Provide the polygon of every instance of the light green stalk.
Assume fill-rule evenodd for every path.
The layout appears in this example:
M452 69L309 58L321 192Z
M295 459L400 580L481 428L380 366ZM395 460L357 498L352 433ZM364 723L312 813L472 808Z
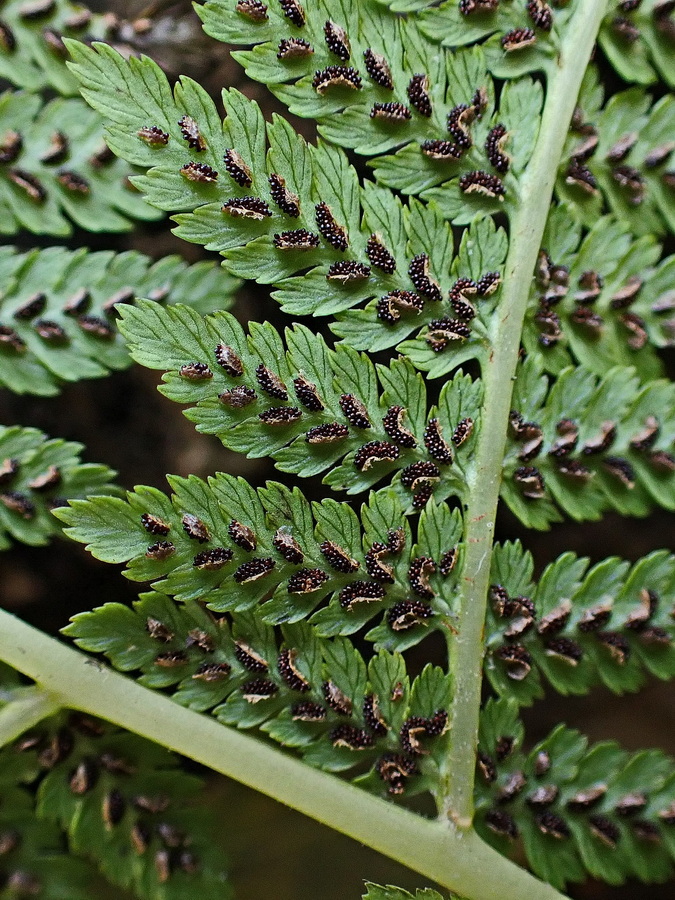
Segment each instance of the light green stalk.
M510 247L504 270L502 296L490 334L492 348L482 368L484 399L474 467L469 482L460 610L456 636L450 637L453 678L453 695L450 718L450 748L441 785L441 812L462 829L470 828L473 816L474 773L481 692L484 628L492 546L512 392L530 286L548 214L558 165L580 88L606 8L607 0L580 0L562 38L559 55L547 72L547 92L537 144L521 181L518 207L510 222Z

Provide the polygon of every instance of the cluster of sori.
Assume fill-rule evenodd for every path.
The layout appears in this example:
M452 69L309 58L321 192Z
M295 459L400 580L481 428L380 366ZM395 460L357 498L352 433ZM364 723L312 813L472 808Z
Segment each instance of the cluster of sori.
M436 710L431 716L406 715L406 710L397 711L398 727L394 728L385 720L377 693L367 693L358 704L329 676L313 684L307 662L296 648L285 646L274 650L275 660L269 659L270 647L266 651L247 640L230 638L226 618L219 621L212 633L192 628L185 634L180 634L155 618L147 617L145 629L153 641L172 646L156 656L155 665L172 669L188 665L194 670L192 678L213 686L224 685L211 701L211 706L224 696L241 696L246 703L261 711L261 721L277 716L283 710L288 710L291 720L304 735L303 745L327 739L333 747L356 751L368 751L364 754L391 794L403 794L407 779L419 773L418 763L429 753L430 740L446 732L448 717L443 709ZM391 609L395 622L410 622L416 615L414 605L423 606L419 616L425 616L428 605L414 600ZM390 687L387 704L405 703L403 683L397 682ZM335 557L344 570L344 550ZM327 557L335 556L335 548L324 547ZM287 543L286 547L295 553L297 545ZM312 573L306 571L302 578L309 582ZM197 664L199 658L212 657Z
M63 32L47 25L42 28L41 33L45 51L50 51L60 57L67 58L67 51L63 41L63 35L82 38L94 18L89 10L81 8L66 16L63 23ZM57 0L26 0L17 10L19 22L27 24L39 24L44 20L50 18L57 10ZM0 51L11 56L16 52L20 41L15 31L7 22L0 20ZM120 22L114 17L110 17L107 26L107 37L113 38Z
M253 420L270 429L293 428L288 441L298 438L297 425L307 423L304 438L310 453L322 454L327 446L344 443L344 453L354 449L353 464L361 473L378 464L395 464L400 460L402 485L413 493L413 508L422 508L443 476L440 467L454 462L453 448L460 448L473 433L473 418L467 417L457 421L447 441L438 417L429 418L420 441L406 425L408 410L399 404L388 406L380 424L372 419L364 403L352 393L339 393L331 386L323 386L330 394L322 394L317 386L300 372L293 380L293 389L299 405L290 405L290 392L286 383L263 362L254 367L255 387L242 381L247 374L244 360L231 346L221 343L215 347L215 359L219 366L217 381L221 381L220 368L226 377L227 387L217 393L218 402L234 416L234 427L248 427ZM193 361L183 365L178 372L183 379L197 383L207 383L214 380L214 371L207 362ZM447 344L448 318L432 322L426 339L439 349ZM463 292L457 287L451 294L451 301L465 324L475 313ZM477 282L470 282L474 290L486 296L500 281L494 272ZM250 418L242 420L240 411L255 403L269 403L268 397L275 402ZM338 407L345 422L335 420L330 410ZM362 443L366 431L375 438ZM464 279L461 290L469 292Z
M103 824L98 833L105 846L99 852L133 854L151 860L157 882L164 885L176 872L197 875L201 867L199 853L200 837L185 830L183 812L167 792L157 791L158 773L134 754L133 758L120 750L119 734L100 721L78 713L72 713L61 724L49 722L40 728L23 734L13 746L15 753L34 756L36 773L51 780L63 780L70 799L62 802L61 815L82 814L82 808ZM20 833L5 831L0 838L4 860L20 842ZM18 892L23 896L40 893L40 886L31 875L31 889L24 888ZM144 776L153 787L149 793L144 790ZM181 821L180 828L175 823L177 814ZM173 778L184 777L173 771Z
M19 165L15 166L26 146L22 132L15 130L11 130L4 135L0 148L0 163L7 167L4 171L5 176L34 202L40 204L48 200L48 190L38 176ZM52 133L49 137L43 152L38 154L38 160L43 166L55 167L55 181L64 188L68 194L79 196L88 196L92 190L91 179L81 173L62 166L69 156L71 148L70 140L66 134L60 130ZM87 166L94 171L101 170L114 161L115 157L104 143L87 159Z
M588 269L578 277L576 288L569 283L569 269L565 266L555 265L546 250L542 250L539 256L536 282L539 293L538 308L533 316L540 332L539 341L544 348L552 347L564 337L561 319L561 311L568 317L569 321L592 340L599 339L605 327L605 318L594 308L603 290L604 280L600 273ZM608 302L607 312L615 317L623 328L627 345L633 351L641 350L647 344L648 336L644 319L628 308L638 299L644 281L637 275L630 275L620 288L613 292ZM660 297L651 310L656 313L664 311L663 301Z
M633 466L627 457L610 454L617 438L619 422L609 420L602 422L598 434L579 445L579 423L569 418L562 418L555 424L555 438L547 443L542 427L536 422L525 421L518 411L512 410L510 418L512 438L518 448L517 459L526 464L517 467L512 474L524 497L533 500L541 499L547 494L543 471L529 463L541 455L547 467L553 466L557 472L576 485L583 485L592 479L598 466L609 473L629 489L634 486L636 480ZM643 427L628 440L626 449L646 460L655 472L667 474L675 471L675 458L669 451L652 449L660 434L660 423L655 415L647 415Z
M221 207L222 212L230 217L261 221L274 215L268 204L261 196L230 197ZM327 203L321 202L314 206L315 221L319 232L330 245L343 253L349 245L346 229L337 223ZM271 173L268 178L270 196L281 213L296 219L300 214L300 198L286 187L285 179L277 173ZM320 245L319 235L304 228L299 228L274 234L274 248L284 251L303 251L315 249ZM251 168L236 149L228 148L223 155L224 168L229 177L241 188L251 188L254 180ZM178 122L182 136L189 148L197 153L203 153L209 145L194 118L186 114ZM210 165L191 160L180 167L180 174L189 181L205 184L216 184L220 173ZM137 131L138 137L152 147L159 148L167 146L171 135L156 125L144 125ZM339 271L328 273L337 280L350 280L348 271L341 275Z
M17 458L5 458L0 464L0 501L6 509L28 520L32 519L36 514L35 494L45 501L48 510L64 505L67 501L55 493L62 483L62 473L60 467L55 465L49 465L45 471L28 482L27 489L19 490L12 490L12 483L20 473L21 465Z
M309 595L321 591L320 597L335 591L340 608L348 614L358 607L366 606L376 612L378 603L383 602L386 622L394 632L406 631L419 624L428 624L435 614L432 602L437 595L428 578L436 573L445 579L452 571L457 559L457 547L451 548L435 560L428 556L408 557L406 576L397 578L394 567L405 548L405 536L402 528L388 531L385 541L374 541L364 554L363 561L367 580L358 577L362 564L334 540L323 540L314 547L303 547L295 537L291 525L281 525L259 542L259 537L251 527L233 518L227 526L227 541L193 513L184 513L180 519L181 534L168 541L173 524L152 513L142 513L141 520L142 531L159 538L143 552L146 559L162 562L177 554L178 565L191 555L183 534L192 542L217 544L192 555L192 568L207 573L216 572L231 563L236 565L230 575L239 586L261 581L271 597L280 584L285 584L288 595ZM155 665L169 667L187 664L192 660L184 648L176 648L156 656ZM270 544L274 555L248 557L259 549L259 543ZM200 649L211 652L214 648L198 643Z
M450 291L448 298L452 313L431 320L425 339L434 352L439 352L451 344L471 338L471 321L476 315L476 309L471 300L490 296L500 287L500 272L486 272L477 280L460 277ZM427 253L419 253L410 259L407 274L411 285L390 289L375 303L375 313L378 319L388 325L395 325L403 315L421 316L427 302L436 303L443 302L443 294L438 282L431 272L431 261ZM321 245L321 239L335 251L343 254L351 247L347 227L338 222L328 203L321 201L313 205L313 217L317 231L302 227L274 232L272 246L282 253L301 253L317 250ZM364 260L348 259L333 261L325 272L327 281L342 288L365 283L373 275L386 278L397 272L397 260L379 233L373 232L366 241ZM503 148L509 136L504 126L498 123L489 132L484 144L487 158L499 175L478 170L461 174L459 185L462 191L499 199L505 197L505 188L500 176L508 171L510 160ZM448 116L448 127L453 139L424 141L421 148L426 157L459 159L472 145L470 125L484 110L487 99L484 91L477 91L472 104L456 106ZM222 212L232 219L244 219L260 223L276 215L268 200L259 194L229 197L221 206ZM311 202L290 190L283 176L274 172L266 176L267 184L265 190L280 214L297 219L301 214L301 204ZM255 180L251 166L235 148L228 148L224 154L224 166L229 177L239 188L250 189ZM219 173L211 164L191 160L180 167L180 174L189 181L212 186L218 183ZM180 131L189 148L197 153L207 151L208 144L195 119L185 114L179 121ZM170 135L155 125L147 125L138 130L138 138L159 149L169 144ZM424 90L424 80L415 82L414 97ZM235 399L250 400L253 395L242 391Z
M450 138L424 140L421 145L421 151L429 159L443 161L460 160L474 145L471 129L471 125L482 118L488 103L486 89L480 88L475 91L470 103L459 104L451 109L447 116L447 128ZM489 130L484 143L484 149L488 162L499 174L495 175L481 169L467 172L461 175L459 182L460 190L466 194L477 194L502 201L507 193L501 177L508 172L511 160L505 150L509 135L504 124L498 123Z
M665 170L665 166L672 154L674 145L671 140L655 146L645 154L638 167L633 162L629 164L625 161L639 140L638 132L629 132L624 135L609 148L600 162L601 166L608 166L611 179L621 192L627 203L633 206L640 206L647 195L648 184L644 173L659 174L662 184L669 188L675 188L675 172ZM576 188L582 196L595 197L600 191L597 178L588 163L596 160L595 156L600 140L598 129L590 122L584 121L583 111L578 107L571 123L571 130L581 138L578 144L572 148L564 175L566 183Z
M560 841L573 840L581 845L587 835L603 847L612 850L635 839L644 847L661 843L675 824L675 803L667 803L656 810L647 793L641 790L632 790L618 797L611 797L610 778L618 773L606 773L606 781L597 778L597 769L590 784L581 787L569 782L569 776L560 784L556 783L556 766L561 762L554 750L536 748L526 757L519 751L512 735L498 737L490 752L480 749L477 761L478 777L490 794L491 806L482 815L486 826L496 834L513 839L517 838L521 830L532 821L540 833ZM577 761L583 769L584 758L582 753Z
M12 12L17 25L13 28L5 19L0 19L0 52L11 58L21 50L24 41L34 49L36 40L44 45L41 49L61 59L68 59L68 53L63 38L75 38L89 43L95 39L106 40L119 44L124 39L145 33L151 27L148 18L140 18L132 22L121 19L114 12L108 12L103 15L95 15L89 9L73 4L68 7L53 0L26 0L22 3L15 3Z
M425 340L434 352L440 352L454 342L466 340L471 336L471 321L478 315L473 300L490 296L501 286L500 272L487 272L476 281L469 278L459 278L448 293L448 301L453 315L444 315L430 321L424 335ZM403 315L419 316L424 312L427 302L438 303L443 301L443 294L437 281L430 272L430 260L428 254L420 253L412 258L408 267L408 276L415 290L395 288L380 297L375 306L377 318L389 326L397 325ZM367 241L366 252L370 266L356 260L340 261L332 264L326 276L328 280L346 284L366 281L370 276L372 267L386 275L393 274L397 268L396 261L379 234L372 233Z
M543 0L528 0L525 8L527 15L534 26L547 33L552 29L554 20L552 8ZM529 27L515 28L501 37L501 44L505 51L509 52L530 46L536 41L536 33ZM465 16L471 16L475 14L484 14L497 11L501 0L459 0L459 12ZM555 5L564 5L561 1Z
M501 283L500 272L488 272L476 281L468 278L459 278L450 289L448 300L454 316L447 315L431 320L423 338L435 354L441 352L454 342L466 340L471 337L471 323L478 313L473 300L490 296L498 289ZM378 301L378 317L391 324L395 323L400 317L400 310L415 309L420 313L425 303L421 296L405 291L392 291ZM411 277L417 287L420 278L414 272ZM425 293L418 287L420 294Z
M354 65L344 65L352 61L352 48L346 29L331 20L327 20L323 27L323 37L328 52L340 61L315 71L311 85L320 96L333 87L359 91L363 85L362 75ZM410 106L396 100L374 102L371 108L370 115L372 119L384 123L396 125L403 124L412 118L411 106L421 116L428 118L433 115L427 75L415 74L408 80L406 92ZM386 91L393 92L395 87L390 64L385 56L368 47L362 52L365 71L373 83ZM305 38L294 36L281 39L278 46L277 58L282 61L291 61L313 55L315 51L310 41ZM268 7L259 0L237 0L236 11L256 24L268 20ZM295 0L281 0L282 13L295 28L304 28L307 17L302 6Z
M497 665L501 665L510 679L520 681L528 677L536 662L535 657L545 657L559 660L574 668L586 657L593 655L597 646L607 650L607 659L619 666L625 665L630 658L633 643L637 641L644 646L667 648L672 644L668 630L655 622L664 609L657 591L645 588L640 591L637 605L626 611L615 610L613 597L604 596L601 600L574 612L571 601L566 599L545 615L538 617L532 599L523 596L511 597L501 585L491 585L490 599L496 622L500 629L501 642L494 641L490 653Z
M443 297L438 283L430 273L429 254L421 253L410 259L408 275L415 290L395 289L381 297L377 305L377 317L388 324L395 324L404 312L421 314L426 300L437 302ZM500 274L489 271L476 282L469 279L460 279L451 290L449 298L458 321L445 317L434 330L448 332L446 337L428 338L435 351L443 349L449 341L469 337L469 323L476 313L467 295L489 296L500 286ZM320 236L336 251L345 252L350 244L347 229L337 221L328 204L322 201L314 205L314 217L318 233L302 228L281 231L273 235L273 246L280 251L309 251L320 247ZM373 268L384 275L392 275L397 269L397 262L379 234L373 232L368 239L365 250L369 265L359 260L338 260L329 266L326 276L328 281L343 286L365 282L370 276ZM230 197L220 208L230 217L261 221L274 215L269 205L261 196ZM282 214L295 218L300 217L301 199L287 188L284 177L272 172L268 177L270 196ZM503 197L505 189L498 177L480 171L463 174L460 185L464 191ZM504 127L498 124L489 133L486 143L486 151L493 166L501 173L508 171L509 159L502 149L508 135ZM249 188L253 183L253 174L249 166L235 149L230 148L224 153L225 170L240 187ZM189 161L179 170L187 180L213 185L219 177L218 171L208 164ZM202 152L208 147L194 118L184 115L179 122L182 134L191 149ZM459 113L474 108L461 106L449 114L458 124L451 125L455 134L464 136L462 146L471 146L468 128L469 119ZM153 125L140 128L138 137L154 146L166 146L170 135ZM438 145L450 142L427 142L422 148L426 155L440 159Z
M611 20L611 29L620 39L630 45L641 38L641 30L634 20L632 14L642 6L642 0L623 0L618 5L616 13ZM672 14L674 7L672 0L657 0L651 6L651 18L657 32L667 38L675 38L675 23L672 18Z
M448 138L434 138L421 141L421 151L428 159L451 162L460 160L473 145L470 125L483 116L488 100L485 88L478 88L469 102L456 105L447 115ZM417 113L423 120L432 118L433 108L429 75L417 72L406 78L405 103L402 95L396 99L374 101L370 109L370 119L386 127L399 128L410 122ZM340 62L315 71L312 83L317 93L323 96L330 88L362 90L364 77L353 64L351 43L344 28L328 19L324 24L323 35L328 52L336 57ZM464 193L473 193L501 201L507 192L501 177L508 171L510 160L504 149L509 136L503 124L496 124L489 133L484 146L488 161L498 174L480 169L463 173L458 185ZM395 98L395 81L389 60L370 46L362 52L365 72L375 86ZM290 37L280 40L277 57L284 62L313 55L314 49L306 38ZM506 52L521 50L537 41L533 28L517 28L502 36L502 46ZM527 5L528 15L537 28L547 31L552 27L552 11L543 0L532 0ZM235 10L256 24L268 20L268 7L258 0L239 0ZM306 26L306 16L301 6L294 1L280 3L284 14L297 29ZM471 1L460 3L460 10L464 15L496 8L497 0L483 3Z
M44 292L37 292L12 313L13 325L0 324L0 345L19 353L27 352L27 331L32 332L49 345L62 347L67 346L71 338L64 324L54 319L43 318L41 314L48 305L48 295ZM79 290L66 301L59 312L68 317L64 322L71 320L86 334L105 340L113 340L117 332L114 323L116 319L116 305L132 303L135 299L135 292L130 288L126 287L117 291L104 301L101 307L102 315L89 312L92 302L91 292L84 288ZM167 290L155 290L151 299L159 301L166 299Z

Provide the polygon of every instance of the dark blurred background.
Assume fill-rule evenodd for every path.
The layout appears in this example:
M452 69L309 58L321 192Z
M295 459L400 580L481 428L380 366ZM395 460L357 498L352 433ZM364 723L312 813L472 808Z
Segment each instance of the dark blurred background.
M50 435L83 442L87 461L105 462L118 470L120 484L128 488L141 483L166 489L165 473L208 475L220 470L244 475L256 485L276 476L273 467L267 460L247 460L224 449L215 437L198 435L177 406L156 393L157 373L134 368L101 380L68 385L57 399L17 397L0 390L0 423L36 426ZM223 812L223 831L238 900L254 900L265 895L280 900L357 900L365 879L413 889L424 885L419 876L249 789L211 773L203 773L210 779L209 792ZM97 562L79 545L60 540L45 548L19 547L0 556L0 576L4 606L44 630L55 634L74 613L111 601L133 602L138 590L111 567ZM228 49L205 36L189 2L93 1L88 5L100 11L111 10L126 18L150 16L153 27L140 37L132 36L138 49L156 59L173 78L185 73L202 82L216 98L221 88L233 85L260 102L266 115L279 110L308 137L313 137L313 123L289 117L262 85L246 81L239 66L230 59ZM619 698L600 688L584 698L562 698L552 693L523 714L529 743L535 743L561 721L582 731L592 741L614 738L631 750L655 746L675 755L675 694L671 685L651 680L639 694ZM673 549L673 518L662 512L642 521L608 516L600 523L556 525L549 533L526 533L506 510L498 518L497 539L521 538L534 555L538 571L566 549L598 560L613 554L633 560L657 548ZM210 256L203 249L174 238L168 220L123 236L98 236L79 232L67 243L97 249L137 249L155 258L178 252L191 261ZM570 896L584 900L674 900L675 882L662 886L626 885L618 888L591 881L570 889ZM266 318L283 325L284 319L264 288L247 284L241 291L235 312L242 320ZM675 373L675 353L664 358L672 378Z

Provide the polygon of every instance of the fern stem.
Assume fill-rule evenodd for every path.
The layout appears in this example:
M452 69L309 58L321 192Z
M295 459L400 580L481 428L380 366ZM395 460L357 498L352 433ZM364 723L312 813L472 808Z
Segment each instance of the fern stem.
M330 774L321 772L267 744L175 703L172 699L141 686L82 653L55 640L0 609L0 659L42 684L49 684L49 694L40 689L41 694L64 708L76 709L103 718L191 758L309 816L398 861L448 889L455 890L471 900L521 900L525 897L535 897L539 900L563 900L565 896L512 863L482 841L474 832L461 833L376 797Z
M442 816L449 818L460 828L470 828L473 815L474 772L482 682L483 638L492 544L513 386L530 286L550 206L555 177L583 76L607 5L607 0L580 0L562 40L558 59L549 66L547 94L536 146L520 186L519 204L511 221L510 248L505 267L503 296L491 329L492 350L483 366L484 398L475 465L469 479L469 501L465 515L466 526L462 592L457 635L450 638L454 696L451 707L451 745L444 769L440 795Z
M0 709L0 747L7 745L44 719L60 710L60 703L52 694L37 685L10 691L8 696L0 696L0 700L7 700L6 705Z

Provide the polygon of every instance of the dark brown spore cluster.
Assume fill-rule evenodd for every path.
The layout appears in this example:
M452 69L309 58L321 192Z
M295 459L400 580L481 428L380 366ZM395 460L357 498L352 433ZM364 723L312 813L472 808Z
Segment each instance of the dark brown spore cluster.
M221 208L221 211L235 218L244 218L256 221L261 221L272 216L272 212L266 202L260 198L255 196L245 196L247 197L232 198L226 201Z

